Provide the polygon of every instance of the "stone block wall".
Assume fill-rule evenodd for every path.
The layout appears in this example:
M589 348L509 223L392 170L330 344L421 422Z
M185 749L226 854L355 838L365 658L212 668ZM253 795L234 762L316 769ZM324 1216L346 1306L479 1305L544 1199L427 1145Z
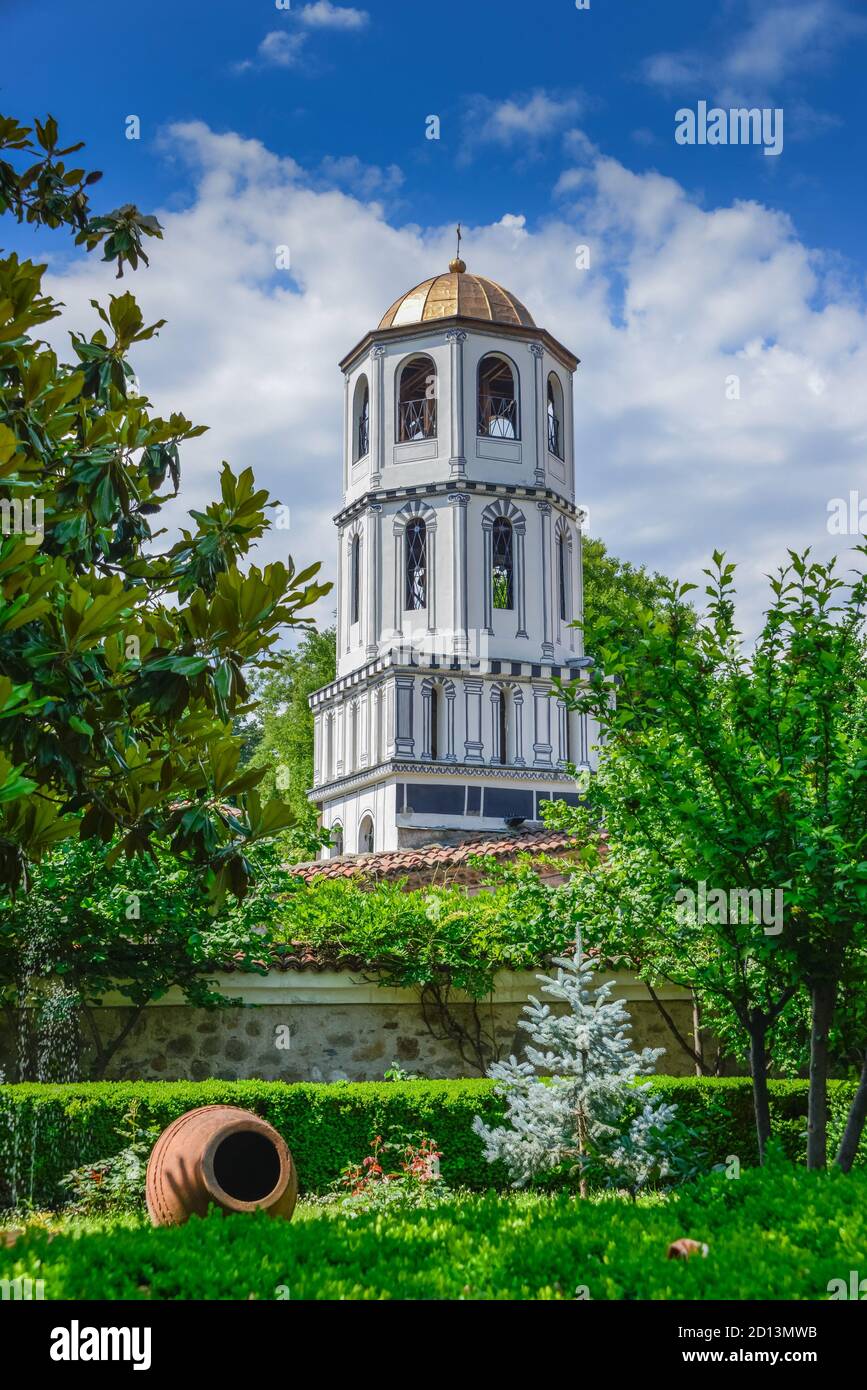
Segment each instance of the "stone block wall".
M432 1078L454 1078L481 1074L472 1049L448 1038L437 1015L424 1011L415 992L382 988L346 974L275 972L266 977L225 976L221 983L227 995L245 997L246 1007L228 1007L212 1011L193 1008L171 996L145 1010L105 1073L109 1079L189 1080L257 1078L290 1081L379 1080L394 1062L406 1071ZM633 1045L667 1048L657 1070L672 1075L693 1075L694 1063L678 1045L654 1004L641 996L642 987L627 976L618 976L618 993L625 998L633 1021ZM477 1006L483 1029L493 1032L501 1055L521 1055L526 1035L518 1025L526 995L539 989L534 976L501 976L493 999ZM0 1020L0 1069L10 1081L15 1077L19 1027L7 1010ZM692 1005L684 992L671 990L664 994L666 1008L685 1037L692 1038ZM110 1004L97 1013L102 1038L117 1035L129 1013L126 1009ZM470 1003L455 1002L451 1007L453 1020L472 1035L476 1020ZM88 1075L86 1052L82 1074Z

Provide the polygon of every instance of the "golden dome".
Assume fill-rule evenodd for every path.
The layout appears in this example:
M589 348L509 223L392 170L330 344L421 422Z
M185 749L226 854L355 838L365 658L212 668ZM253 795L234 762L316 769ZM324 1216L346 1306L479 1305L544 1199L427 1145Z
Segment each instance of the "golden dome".
M535 327L534 320L526 308L513 294L489 279L466 273L464 262L456 258L450 265L450 271L427 280L403 294L388 310L379 324L380 329L401 327L456 316L512 326Z

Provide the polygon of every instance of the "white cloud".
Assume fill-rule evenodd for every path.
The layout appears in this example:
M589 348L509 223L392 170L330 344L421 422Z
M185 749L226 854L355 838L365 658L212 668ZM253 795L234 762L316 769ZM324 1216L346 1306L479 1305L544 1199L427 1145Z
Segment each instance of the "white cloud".
M263 66L294 67L301 61L302 52L306 41L306 34L276 30L268 33L258 47L258 56Z
M370 20L368 12L351 7L334 6L329 0L316 0L316 2L303 6L296 14L297 19L309 28L327 28L347 31L364 28Z
M402 170L395 163L384 167L365 164L358 157L354 156L324 156L319 167L321 176L327 182L346 187L363 198L393 194L402 185L404 178Z
M760 102L779 97L782 85L801 78L805 72L826 67L842 45L867 32L867 22L841 0L748 0L741 23L732 9L718 19L716 36L706 49L656 53L645 60L642 69L644 80L668 94L690 92L699 85L722 105ZM815 112L815 119L819 130L828 119ZM805 136L813 132L805 121L800 132Z
M470 267L510 287L543 325L581 357L575 392L578 498L590 506L594 529L618 555L696 581L714 546L737 558L753 616L766 586L762 576L785 558L787 545L843 552L852 542L826 533L827 501L863 486L867 448L867 312L837 261L802 244L786 215L753 201L705 210L675 181L652 172L639 175L575 136L576 164L562 173L562 212L532 231L514 205L491 225L465 229L463 252ZM212 429L183 450L183 505L173 505L173 521L213 497L220 461L253 466L259 481L292 507L292 529L272 532L261 548L263 560L291 551L299 565L320 557L333 578L335 542L331 517L339 505L343 385L336 364L402 291L445 266L453 252L453 227L392 226L370 192L353 197L253 141L191 123L167 132L166 148L189 164L192 197L183 211L158 211L166 239L149 247L152 265L129 279L149 321L166 316L167 326L133 355L142 388L162 414L177 408ZM117 291L112 268L90 258L49 276L50 289L68 306L49 334L68 357L67 330L98 326L88 301ZM364 165L334 160L334 171L365 183ZM590 270L575 269L575 246L590 246ZM291 271L275 269L275 249L290 246ZM726 382L740 378L740 400L726 399ZM333 597L319 611L327 621Z
M311 31L327 30L347 32L363 29L369 21L369 12L351 7L336 6L328 0L318 0L291 11L287 17L302 25L302 29L281 29L268 32L258 46L256 59L247 59L235 64L235 71L241 73L256 69L273 67L290 69L299 67L307 57L307 44Z
M529 95L497 101L479 96L470 100L464 122L464 156L469 157L477 146L494 145L507 149L517 147L531 151L551 136L561 131L580 116L584 101L576 94L561 96L551 95L543 90L538 90Z

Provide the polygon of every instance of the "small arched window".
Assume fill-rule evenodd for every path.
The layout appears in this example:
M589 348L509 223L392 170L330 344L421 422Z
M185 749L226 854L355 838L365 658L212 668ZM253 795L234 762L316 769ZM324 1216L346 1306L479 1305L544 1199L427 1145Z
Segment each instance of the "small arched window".
M331 828L331 842L330 853L332 858L342 855L344 851L344 841L342 825L337 821Z
M374 825L371 816L365 815L360 823L359 832L359 853L372 853L374 850Z
M519 439L519 419L515 375L511 366L507 360L496 355L489 355L480 360L478 376L478 436L511 439Z
M424 520L415 517L405 528L405 609L410 610L424 609L427 605L427 530Z
M350 621L353 626L359 622L360 614L360 588L361 584L360 565L360 537L356 535L352 538L350 553Z
M511 523L505 518L499 517L493 522L492 535L492 597L494 609L512 610L514 606L513 556L513 529Z
M405 443L435 437L437 432L436 398L437 392L436 368L432 359L426 356L418 356L409 360L402 368L399 381L397 434L398 442Z
M368 455L370 442L370 396L368 382L366 376L362 375L358 380L355 388L354 399L353 420L354 424L353 461L357 461Z
M557 540L557 560L559 603L559 612L561 621L567 621L568 615L568 592L566 547L564 535L560 534Z
M561 384L557 376L552 372L548 377L547 390L547 418L548 448L550 452L560 459L564 459L563 444L563 396Z

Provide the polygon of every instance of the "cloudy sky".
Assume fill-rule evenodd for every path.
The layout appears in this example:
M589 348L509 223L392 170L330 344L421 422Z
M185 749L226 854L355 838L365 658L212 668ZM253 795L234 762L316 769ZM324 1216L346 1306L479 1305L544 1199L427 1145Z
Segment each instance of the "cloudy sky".
M34 56L6 73L0 108L23 118L52 111L66 136L87 141L87 165L105 171L94 202L107 208L130 201L159 216L166 237L131 283L148 317L168 324L133 360L142 389L161 412L179 409L211 431L185 451L181 511L209 500L221 458L246 466L291 510L291 529L271 533L263 560L291 550L299 565L321 557L331 578L335 548L331 517L339 504L342 384L337 362L403 290L447 266L460 218L468 267L508 286L582 360L575 385L578 494L590 509L591 529L618 555L695 581L714 546L739 561L747 627L763 598L763 577L792 547L844 553L856 538L828 534L828 501L867 493L867 324L864 227L867 142L862 115L867 6L848 0L726 0L712 7L689 0L623 0L463 3L338 5L330 0L118 7L91 0L86 26L80 8L31 0L0 11L5 50ZM2 226L4 243L50 263L52 291L68 306L59 331L96 327L89 301L117 291L111 268L77 254L56 235ZM785 141L777 156L756 145L684 145L675 141L676 111L700 104L781 109Z

